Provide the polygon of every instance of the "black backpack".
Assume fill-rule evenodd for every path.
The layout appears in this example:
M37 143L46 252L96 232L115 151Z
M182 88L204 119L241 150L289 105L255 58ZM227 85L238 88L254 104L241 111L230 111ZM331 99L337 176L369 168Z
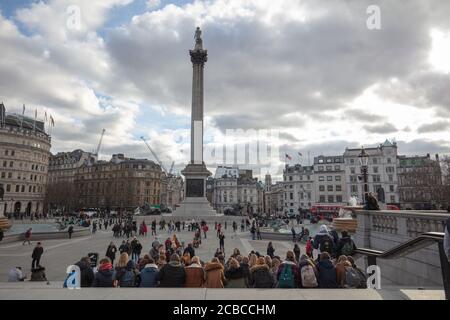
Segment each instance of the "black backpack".
M325 237L321 242L319 248L321 252L327 252L330 254L332 254L333 248L333 242L330 237Z

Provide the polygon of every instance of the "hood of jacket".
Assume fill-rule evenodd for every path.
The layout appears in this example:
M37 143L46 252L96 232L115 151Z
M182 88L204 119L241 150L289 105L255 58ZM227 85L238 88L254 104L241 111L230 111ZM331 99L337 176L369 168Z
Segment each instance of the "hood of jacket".
M255 265L249 270L252 272L262 271L265 270L269 271L270 270L268 266L265 264L261 265Z
M158 266L156 264L152 263L153 264L146 264L144 268L143 268L141 272L148 272L156 270L158 270Z
M328 259L324 260L320 260L318 263L318 266L323 268L326 269L333 269L334 267L333 263L329 260Z
M224 269L221 263L211 262L209 263L207 263L205 267L205 271L209 271L218 269L222 269L222 270Z
M229 267L225 272L225 277L228 279L238 279L243 277L244 275L243 271L241 267L238 268L234 267Z
M202 266L196 263L193 263L188 266L185 267L187 268L202 268Z
M132 270L134 267L134 262L131 260L129 260L127 264L126 269L128 271Z
M325 225L321 225L319 229L319 232L316 234L321 235L325 235L325 234L329 235L329 231L327 226Z
M85 261L80 261L74 264L80 268L80 271L82 271L90 267Z

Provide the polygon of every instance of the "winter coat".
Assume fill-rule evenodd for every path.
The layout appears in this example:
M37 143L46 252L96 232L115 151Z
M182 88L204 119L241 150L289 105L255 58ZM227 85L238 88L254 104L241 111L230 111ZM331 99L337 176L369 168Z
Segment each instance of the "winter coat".
M272 274L268 266L264 264L265 265L257 265L253 266L250 270L250 276L249 283L250 287L255 288L273 288L275 284L275 282Z
M224 288L226 281L222 264L213 262L215 263L207 263L205 267L206 277L205 275L206 280L205 287L208 288Z
M135 266L133 261L131 260L130 259L125 267L116 267L114 278L114 280L118 280L119 283L118 284L119 286L123 286L123 285L122 281L123 277L127 271L132 271L133 273L133 279L134 277L133 284L136 279L135 270Z
M104 270L99 270L95 275L94 280L92 284L92 287L113 287L113 275L114 273L112 269L102 269Z
M151 257L154 261L158 261L159 259L159 253L158 249L157 249L153 247L152 247L149 253Z
M193 258L195 255L195 251L193 247L188 247L190 246L186 247L183 253L183 255L187 253L189 253L191 258Z
M246 282L245 275L242 268L241 267L237 268L233 267L229 267L225 272L224 275L227 281L226 287L229 288L246 288Z
M74 264L80 268L81 287L91 287L94 279L94 273L90 265L84 261L80 261Z
M140 255L142 250L142 245L140 243L136 243L133 248L133 253Z
M338 242L336 249L336 256L338 257L343 254L342 252L342 248L343 248L345 244L349 243L352 245L353 249L353 251L357 249L356 246L350 236L345 236L347 237L342 237Z
M36 268L38 269L33 269L32 272L31 276L30 281L47 281L47 280L45 272L45 268Z
M117 252L117 248L114 246L108 246L106 254L106 256L112 260L115 260L116 252Z
M141 270L140 275L140 287L157 287L157 279L159 271L157 265L155 264L148 264Z
M272 258L274 257L274 253L275 249L272 247L268 247L267 250L267 255L271 257Z
M330 255L333 254L334 250L334 246L333 248L334 242L333 237L331 237L328 233L324 234L319 233L314 237L313 244L313 248L318 249L322 254L322 252L320 249L322 245L322 244L325 240L329 240L331 243L331 250Z
M185 275L186 273L185 282L185 287L196 288L200 288L204 287L205 281L205 272L201 265L196 264L192 264L189 266L185 267Z
M317 265L318 270L319 274L318 280L318 284L320 288L336 288L338 287L336 269L330 260L326 259L324 260L320 260Z
M352 266L350 262L346 261L343 263L338 263L335 268L336 268L336 277L337 283L339 287L344 287L346 284L346 267L350 267Z
M32 253L32 258L35 259L40 259L41 255L42 256L44 249L43 251L43 247L35 247Z
M184 287L185 281L185 270L183 266L179 262L171 261L163 266L160 271L157 278L159 282L159 287Z

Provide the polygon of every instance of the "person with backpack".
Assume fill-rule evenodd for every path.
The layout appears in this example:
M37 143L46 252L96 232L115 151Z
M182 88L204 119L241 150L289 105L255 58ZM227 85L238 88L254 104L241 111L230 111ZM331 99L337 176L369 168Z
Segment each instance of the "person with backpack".
M356 246L354 242L351 238L346 230L343 230L341 233L342 237L339 239L336 250L336 254L338 257L342 255L348 256L352 256L355 250L356 250Z
M268 265L265 262L265 258L261 257L257 259L256 264L250 269L249 280L249 286L252 288L274 288L274 279Z
M123 287L135 287L136 275L134 263L131 259L130 261L128 254L125 252L120 255L120 256L117 264L115 268L114 280L116 285L114 286Z
M338 287L336 271L335 267L331 260L331 255L327 252L321 252L319 262L317 263L317 267L319 275L318 279L318 284L319 288L336 288Z
M320 259L321 257L321 253L327 252L330 256L332 256L334 252L333 238L332 237L329 233L328 229L326 225L321 225L319 229L319 231L316 235L313 241L313 248L318 249L320 250L318 258Z
M295 256L292 250L288 250L286 256L286 260L281 263L278 269L277 274L278 288L294 288L298 287L299 281L299 272L298 267L295 260Z
M318 273L317 268L312 260L306 255L302 255L300 258L299 265L300 274L301 286L303 288L316 288L318 285L317 279L319 274Z

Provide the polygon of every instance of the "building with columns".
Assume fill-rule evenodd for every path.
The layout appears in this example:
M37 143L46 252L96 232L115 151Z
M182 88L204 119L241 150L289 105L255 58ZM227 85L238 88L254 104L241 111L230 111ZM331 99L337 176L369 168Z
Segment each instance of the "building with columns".
M45 132L44 122L21 115L6 113L6 109L2 102L0 105L0 183L4 190L4 195L0 203L0 215L21 217L42 214L44 209L44 199L46 191L46 187L51 144L51 136Z

